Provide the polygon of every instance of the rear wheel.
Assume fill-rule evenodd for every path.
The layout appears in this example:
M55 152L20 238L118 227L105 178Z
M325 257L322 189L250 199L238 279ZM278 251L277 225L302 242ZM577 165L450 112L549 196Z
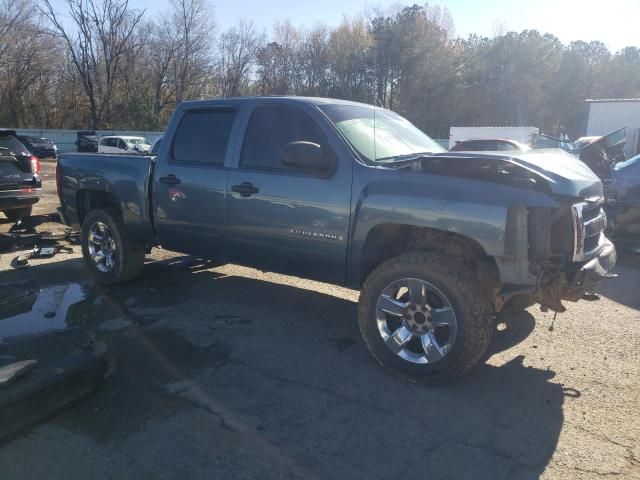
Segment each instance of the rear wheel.
M129 239L119 214L116 210L92 210L86 216L82 224L81 243L83 256L90 270L100 283L107 284L114 284L124 282L137 276L143 268L145 252L144 246L135 245Z
M359 302L359 326L364 339L371 353L380 365L395 374L420 383L445 383L458 377L475 365L487 349L492 334L493 320L489 307L482 294L482 290L473 272L461 262L453 258L425 252L404 254L382 263L366 280Z
M15 222L24 218L31 216L32 211L32 207L30 206L21 208L4 210L4 214L10 221Z

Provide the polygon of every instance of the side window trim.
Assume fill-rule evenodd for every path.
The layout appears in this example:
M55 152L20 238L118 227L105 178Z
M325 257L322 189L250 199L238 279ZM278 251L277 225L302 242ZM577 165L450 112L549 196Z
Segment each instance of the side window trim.
M182 111L176 127L171 134L171 141L167 149L167 163L175 165L199 167L204 168L216 168L218 169L226 167L229 160L234 141L235 132L238 125L238 119L240 112L236 106L232 105L200 105L187 108ZM214 163L194 161L176 159L174 151L175 141L181 125L187 114L194 112L214 112L221 111L234 112L235 114L230 131L224 159L222 163Z

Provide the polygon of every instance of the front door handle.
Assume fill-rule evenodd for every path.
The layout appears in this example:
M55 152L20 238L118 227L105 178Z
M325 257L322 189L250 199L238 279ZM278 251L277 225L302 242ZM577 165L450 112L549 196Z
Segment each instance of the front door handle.
M169 185L177 185L181 183L181 180L174 175L172 174L167 175L169 176L161 177L159 178L159 182Z
M255 187L249 182L244 182L238 185L233 185L231 188L232 191L238 193L243 197L248 197L259 192L259 189Z

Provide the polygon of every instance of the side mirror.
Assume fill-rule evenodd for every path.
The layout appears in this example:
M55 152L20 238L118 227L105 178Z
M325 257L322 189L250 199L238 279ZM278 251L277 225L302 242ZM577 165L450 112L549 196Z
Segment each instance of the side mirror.
M305 141L297 141L289 143L285 147L282 156L282 164L286 166L297 168L320 171L326 172L331 168L332 164L331 158L323 154L321 146L316 143Z

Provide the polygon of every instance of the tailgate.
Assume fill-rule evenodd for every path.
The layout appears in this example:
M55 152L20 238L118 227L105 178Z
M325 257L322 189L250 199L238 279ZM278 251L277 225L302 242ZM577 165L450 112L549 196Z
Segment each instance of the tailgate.
M26 170L19 160L12 156L8 155L0 155L0 190L8 190L22 187L33 186L33 174L30 169Z

